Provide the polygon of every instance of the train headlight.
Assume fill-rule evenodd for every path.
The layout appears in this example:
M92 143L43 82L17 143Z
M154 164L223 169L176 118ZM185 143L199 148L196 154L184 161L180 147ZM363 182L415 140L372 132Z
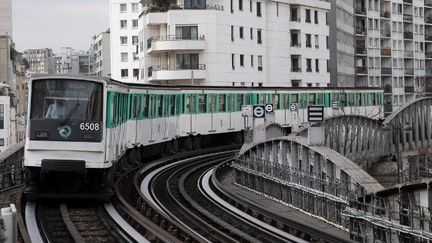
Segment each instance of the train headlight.
M47 131L35 131L35 137L38 139L48 139L49 135L49 132Z

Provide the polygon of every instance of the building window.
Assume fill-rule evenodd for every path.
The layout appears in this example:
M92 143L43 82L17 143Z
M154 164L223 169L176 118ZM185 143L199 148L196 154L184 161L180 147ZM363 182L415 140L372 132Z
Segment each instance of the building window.
M239 35L241 39L245 38L243 36L243 30L244 28L243 27L239 27Z
M230 5L231 13L233 13L234 12L233 7L233 0L230 0Z
M310 58L306 59L306 71L308 72L312 72L312 63L311 65L312 59L308 59Z
M127 38L128 40L127 36L121 36L120 39L121 45L125 45L129 44L126 42L128 42Z
M177 69L199 69L199 58L198 54L177 54L176 57L176 63Z
M262 33L261 29L258 29L257 32L257 42L258 44L262 44L261 31Z
M232 65L232 70L235 70L235 54L232 54L232 59L231 57Z
M258 56L258 70L261 71L263 70L262 60L262 56Z
M0 104L0 129L4 129L4 104Z
M298 15L297 12L298 14L297 8L291 8L291 21L299 22L299 19L297 15Z
M314 11L314 18L315 24L319 24L318 13L318 11Z
M132 12L138 12L138 3L132 3L131 7L132 5Z
M176 37L177 39L190 40L197 40L198 38L198 27L196 26L176 26Z
M138 42L138 36L132 36L132 44L134 45L138 45L139 40Z
M136 52L132 52L133 60L135 61L139 59L138 54Z
M250 28L250 39L253 40L253 28Z
M137 78L138 80L139 74L139 69L133 69L133 77Z
M122 52L121 55L121 61L123 62L127 62L128 60L128 53L124 52Z
M316 59L315 62L315 71L318 72L320 71L319 66L319 59Z
M309 47L310 49L311 45L311 34L306 34L306 47Z
M138 28L138 21L139 20L136 19L132 20L132 28Z
M319 47L319 35L315 35L315 48L318 49Z
M120 28L127 28L127 20L120 20Z
M251 67L255 66L254 65L254 55L251 55L250 59L251 57Z
M121 69L121 77L123 78L127 78L128 76L128 69Z
M249 3L250 7L249 5L250 9L251 14L253 10L253 2L250 0Z
M5 142L4 138L1 138L0 141L0 146L5 146Z
M242 54L240 54L240 66L244 66L244 55Z
M261 17L262 16L261 13L261 2L257 2L256 6L257 8L257 17Z
M242 11L243 11L243 0L239 0L239 10Z
M305 22L307 23L311 23L311 10L310 9L306 9L305 11L306 17Z
M120 12L122 13L127 12L127 5L125 4L120 4Z
M231 26L231 41L234 41L234 26Z

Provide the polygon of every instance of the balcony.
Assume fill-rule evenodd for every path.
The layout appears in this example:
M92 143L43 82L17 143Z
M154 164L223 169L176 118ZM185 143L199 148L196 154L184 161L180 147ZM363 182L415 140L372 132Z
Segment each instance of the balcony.
M432 59L432 52L426 52L425 56L426 56L427 59Z
M405 86L404 89L405 93L415 93L415 87L413 86Z
M413 16L409 14L404 14L403 17L403 21L408 22L412 22L413 20Z
M432 34L425 34L425 40L428 41L432 41Z
M302 72L302 69L299 67L292 67L291 70L291 72L296 72L297 73Z
M148 81L176 80L206 79L206 65L202 64L198 65L184 66L181 67L173 65L158 65L149 67L147 70Z
M386 38L392 37L391 36L391 30L388 28L384 29L382 29L381 32L381 37Z
M357 27L356 30L356 34L359 35L366 35L367 33L367 31L365 27Z
M366 49L365 47L356 47L356 54L359 55L366 55L367 54Z
M366 15L366 8L358 7L355 8L355 13L359 15Z
M381 17L384 18L390 18L391 16L391 12L389 11L382 11L381 13Z
M381 51L381 55L384 56L391 56L392 54L391 48L382 48Z
M431 16L427 16L426 18L425 16L425 23L432 24L432 17Z
M404 31L404 38L407 39L413 39L413 33L411 32L406 31L405 33Z
M367 68L365 67L360 66L356 67L356 73L358 74L362 74L367 75Z
M392 68L387 68L383 67L382 69L381 67L381 74L384 75L392 75Z
M391 94L392 92L392 86L388 84L384 86L384 93L387 94Z
M164 52L171 51L178 51L199 50L205 50L205 36L201 35L194 37L178 37L174 35L169 35L167 36L153 36L147 40L147 53L151 54Z
M414 74L414 69L412 68L405 68L405 75L409 76L413 76Z
M167 16L166 12L170 11L171 10L215 10L224 11L223 5L210 4L204 5L185 6L181 5L170 4L170 6L155 6L149 7L147 11L142 12L140 16L145 15L145 21L144 19L146 25L155 25L166 24L167 22Z
M407 58L413 58L414 54L413 56L413 51L405 51L404 53L404 57Z

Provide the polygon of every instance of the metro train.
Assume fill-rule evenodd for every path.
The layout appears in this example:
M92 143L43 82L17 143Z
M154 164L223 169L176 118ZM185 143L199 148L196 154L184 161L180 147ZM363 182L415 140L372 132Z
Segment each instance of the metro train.
M376 118L383 118L383 90L373 88L316 88L250 87L188 86L176 86L129 84L106 78L66 76L33 77L29 82L27 132L24 164L28 193L33 193L41 188L48 187L50 191L63 191L73 193L110 187L113 179L113 171L117 161L130 149L148 147L163 144L177 151L180 141L201 141L195 138L231 133L238 138L244 128L244 120L241 113L242 105L259 104L274 104L275 122L290 128L292 112L289 105L296 103L298 108L297 112L301 123L306 122L306 109L308 105L319 104L323 105L327 117L334 115L336 105L346 114L358 114Z

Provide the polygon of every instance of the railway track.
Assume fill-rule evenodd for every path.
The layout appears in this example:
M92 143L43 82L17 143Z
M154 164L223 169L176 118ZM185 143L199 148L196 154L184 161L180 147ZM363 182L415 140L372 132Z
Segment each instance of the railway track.
M159 174L153 181L152 185L154 196L167 213L189 227L197 234L205 240L213 242L294 242L286 238L280 236L264 229L234 214L207 199L198 186L201 175L209 168L227 159L232 157L235 153L229 152L220 154L202 156L186 163L182 163L175 166L170 167Z
M113 222L110 222L105 214L101 205L49 204L39 204L37 208L40 230L43 234L43 238L48 242L105 242L109 243L114 242L128 242L122 235L118 233L118 229L114 226Z

